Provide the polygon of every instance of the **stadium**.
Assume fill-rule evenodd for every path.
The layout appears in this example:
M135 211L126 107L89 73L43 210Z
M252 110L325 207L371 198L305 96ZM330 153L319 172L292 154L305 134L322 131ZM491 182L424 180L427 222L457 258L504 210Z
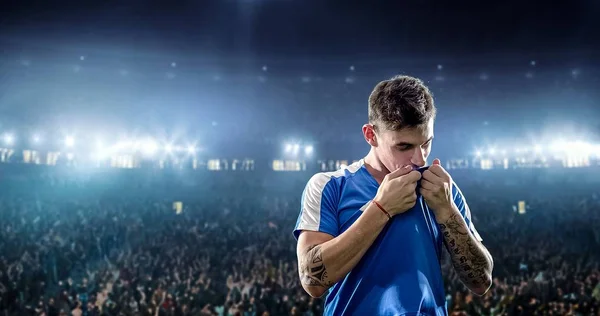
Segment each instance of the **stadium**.
M420 78L431 91L436 105L435 138L427 166L436 158L460 188L483 244L493 259L492 284L481 296L473 292L455 269L452 254L444 247L433 265L441 268L441 311L381 312L377 315L600 315L600 64L597 57L600 42L588 37L598 29L598 4L581 0L544 9L512 1L502 4L381 4L380 9L363 5L270 0L111 4L2 3L0 30L0 310L0 316L186 316L357 315L349 302L344 313L330 307L341 303L339 286L321 296L310 294L302 282L295 230L302 217L308 186L315 175L349 175L370 149L360 128L367 123L368 98L377 83L402 73ZM502 19L509 14L516 18L513 24ZM416 291L398 283L398 291ZM402 12L402 20L389 12Z

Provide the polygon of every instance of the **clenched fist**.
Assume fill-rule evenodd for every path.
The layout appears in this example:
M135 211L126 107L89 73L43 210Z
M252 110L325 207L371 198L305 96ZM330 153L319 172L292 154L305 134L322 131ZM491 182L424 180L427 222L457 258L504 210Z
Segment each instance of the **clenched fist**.
M448 213L454 206L452 191L453 182L451 177L447 171L441 166L439 159L435 159L429 169L423 172L421 183L420 192L428 206L430 207L438 219Z
M417 182L421 177L421 173L417 171L412 171L412 166L405 166L407 167L400 168L386 175L378 190L374 200L378 203L392 216L403 213L412 208L415 204L417 199L416 190Z

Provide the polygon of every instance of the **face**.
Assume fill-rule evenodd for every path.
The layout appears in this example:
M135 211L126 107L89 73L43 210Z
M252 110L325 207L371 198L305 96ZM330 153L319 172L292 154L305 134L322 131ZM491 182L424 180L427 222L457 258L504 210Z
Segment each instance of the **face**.
M416 128L405 129L398 131L391 131L378 126L377 133L372 124L367 124L363 126L363 133L367 142L371 145L377 157L388 171L393 171L406 165L410 165L414 168L425 166L430 153L433 137L434 120L430 120L427 124Z

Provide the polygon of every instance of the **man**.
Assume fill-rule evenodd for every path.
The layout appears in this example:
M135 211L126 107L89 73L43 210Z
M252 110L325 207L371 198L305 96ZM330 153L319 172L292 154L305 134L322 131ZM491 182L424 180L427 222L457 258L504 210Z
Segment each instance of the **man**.
M431 149L436 110L431 93L420 79L405 76L399 76L379 83L369 97L369 123L362 127L364 138L371 147L366 157L342 170L314 175L308 182L302 195L301 210L293 235L298 239L297 250L299 274L303 288L313 297L320 297L327 291L324 315L448 315L440 264L443 243L448 249L455 269L463 283L474 293L482 296L491 287L493 262L472 222L469 209L461 192L441 165L438 158L424 173L414 170L425 165Z

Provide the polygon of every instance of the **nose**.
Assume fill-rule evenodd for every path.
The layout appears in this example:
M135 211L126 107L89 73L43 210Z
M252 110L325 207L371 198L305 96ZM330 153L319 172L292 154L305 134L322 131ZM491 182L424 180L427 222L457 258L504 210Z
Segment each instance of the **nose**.
M425 150L419 146L420 147L416 147L411 158L411 163L416 166L421 167L425 165L426 161Z

